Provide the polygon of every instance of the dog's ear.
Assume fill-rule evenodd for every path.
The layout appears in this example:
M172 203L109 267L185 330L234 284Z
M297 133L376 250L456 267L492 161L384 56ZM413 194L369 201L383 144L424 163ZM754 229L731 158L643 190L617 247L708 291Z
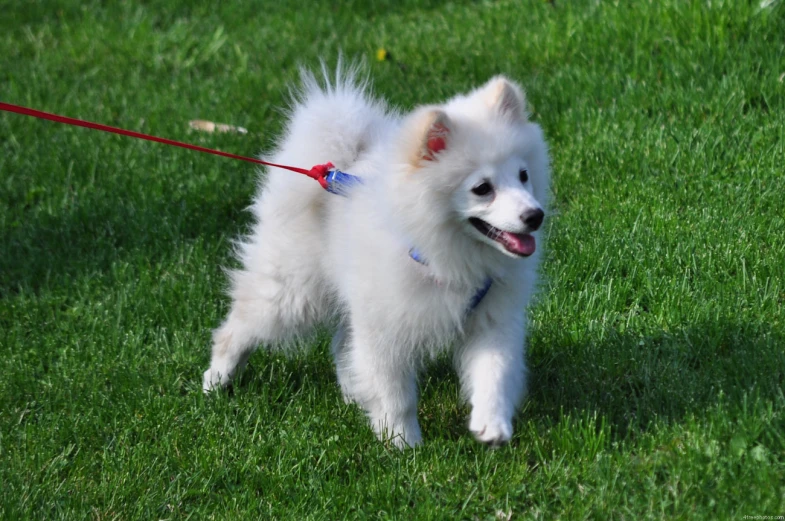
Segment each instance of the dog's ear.
M451 139L452 123L445 112L437 108L430 107L421 109L413 118L411 136L415 138L416 142L411 143L410 161L413 166L419 166L424 161L437 161L440 153L448 148Z
M527 117L525 96L522 89L516 84L501 76L497 76L489 81L484 88L485 98L490 108L503 116L508 117L516 121L526 121Z
M449 117L445 113L439 110L434 110L429 115L429 123L422 142L422 159L431 161L435 159L438 153L447 148L447 143L450 137Z

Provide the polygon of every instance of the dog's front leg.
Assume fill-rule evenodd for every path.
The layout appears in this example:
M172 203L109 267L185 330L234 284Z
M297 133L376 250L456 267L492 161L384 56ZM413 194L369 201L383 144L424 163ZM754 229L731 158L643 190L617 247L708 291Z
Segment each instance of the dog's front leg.
M512 419L524 393L526 372L524 357L524 328L522 319L514 320L510 323L476 323L470 333L464 346L456 354L455 364L461 379L462 389L472 408L469 425L470 430L478 441L494 446L506 443L512 438Z

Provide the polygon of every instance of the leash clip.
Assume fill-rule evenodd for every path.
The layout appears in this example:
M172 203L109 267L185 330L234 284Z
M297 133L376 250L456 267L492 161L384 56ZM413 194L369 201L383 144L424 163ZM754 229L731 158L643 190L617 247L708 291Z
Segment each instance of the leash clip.
M343 196L347 196L350 190L355 186L362 183L361 178L341 171L335 168L332 163L328 163L321 165L317 165L312 168L307 175L317 180L322 187L330 193Z

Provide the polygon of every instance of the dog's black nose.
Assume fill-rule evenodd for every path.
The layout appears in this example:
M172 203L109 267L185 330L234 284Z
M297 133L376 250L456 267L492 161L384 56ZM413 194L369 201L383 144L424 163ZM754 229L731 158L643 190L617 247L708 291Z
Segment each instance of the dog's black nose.
M521 215L521 220L533 231L537 230L541 225L543 221L544 217L544 213L542 209L537 208L528 210Z

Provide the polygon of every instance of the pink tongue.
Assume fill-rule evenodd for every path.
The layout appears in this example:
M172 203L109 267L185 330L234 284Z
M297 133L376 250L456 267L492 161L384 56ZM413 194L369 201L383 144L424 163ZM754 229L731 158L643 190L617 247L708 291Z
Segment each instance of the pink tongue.
M518 255L525 256L530 256L535 252L536 246L535 238L529 234L516 234L508 232L503 232L500 236L501 241L507 250Z

